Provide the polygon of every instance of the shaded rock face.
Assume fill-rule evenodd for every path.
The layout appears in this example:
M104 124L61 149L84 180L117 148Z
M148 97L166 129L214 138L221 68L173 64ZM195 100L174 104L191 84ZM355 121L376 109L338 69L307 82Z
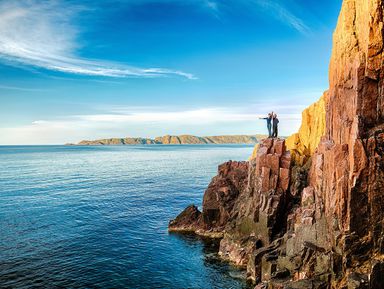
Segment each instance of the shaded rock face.
M308 121L308 115L317 116L316 108L308 110L307 118L303 117L302 132L293 137L295 148L287 141L292 153L286 151L286 143L282 140L267 139L262 141L249 162L247 183L230 203L231 214L220 227L223 233L219 252L222 257L247 268L248 278L258 284L258 288L339 288L344 289L359 288L382 289L384 272L384 73L383 66L384 0L344 0L335 35L330 70L330 89L324 96L323 104L318 104L313 107L324 105L325 114L318 116L325 119L323 137L319 135L322 125L322 120ZM303 161L297 161L297 154Z
M205 230L209 230L222 231L230 219L233 218L233 210L236 202L241 194L247 186L248 178L248 162L234 162L230 161L219 166L218 171L218 175L214 177L205 192L203 200L203 222Z
M200 235L204 235L214 237L222 237L224 229L229 220L234 219L234 210L235 204L239 197L247 187L248 179L248 162L241 162L229 161L219 166L218 171L218 175L213 178L204 194L203 205L203 209L201 213L196 206L192 205L186 208L182 213L169 223L169 231L194 232Z

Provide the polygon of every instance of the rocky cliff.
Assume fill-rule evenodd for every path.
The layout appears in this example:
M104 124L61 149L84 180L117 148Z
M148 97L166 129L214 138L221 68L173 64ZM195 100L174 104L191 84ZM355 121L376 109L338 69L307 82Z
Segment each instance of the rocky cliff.
M363 288L384 289L384 159L384 123L383 14L384 0L344 0L334 37L334 44L330 68L330 88L319 102L303 113L303 124L298 134L287 140L268 139L261 142L254 156L248 163L226 163L227 170L221 170L205 193L202 214L194 207L190 207L190 212L185 211L183 220L177 218L169 224L171 231L191 223L189 230L205 234L213 232L222 236L219 255L247 269L247 278L255 283L257 288ZM195 223L190 221L194 212Z
M235 135L213 136L201 137L190 135L183 135L177 136L165 135L167 136L157 137L155 139L145 138L116 138L93 140L84 140L78 143L78 145L127 145L150 144L213 144L253 144L257 143L260 138L265 137L261 135Z

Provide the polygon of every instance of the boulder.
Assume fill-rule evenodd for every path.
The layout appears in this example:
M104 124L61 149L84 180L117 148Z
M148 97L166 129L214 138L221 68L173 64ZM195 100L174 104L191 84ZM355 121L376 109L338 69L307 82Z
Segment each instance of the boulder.
M168 226L168 230L171 232L194 232L200 229L202 224L201 212L198 209L195 205L190 205L181 213L173 220L170 221Z

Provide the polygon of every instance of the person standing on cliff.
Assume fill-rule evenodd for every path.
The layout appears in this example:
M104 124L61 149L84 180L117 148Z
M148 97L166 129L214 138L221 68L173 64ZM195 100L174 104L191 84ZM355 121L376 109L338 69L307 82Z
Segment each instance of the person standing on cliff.
M269 138L272 137L272 123L273 111L272 113L268 113L268 116L264 118L261 118L259 119L263 119L267 121L267 127L269 135Z
M273 132L272 136L273 138L277 138L278 136L278 125L279 121L277 117L277 114L273 114L272 120L273 128Z

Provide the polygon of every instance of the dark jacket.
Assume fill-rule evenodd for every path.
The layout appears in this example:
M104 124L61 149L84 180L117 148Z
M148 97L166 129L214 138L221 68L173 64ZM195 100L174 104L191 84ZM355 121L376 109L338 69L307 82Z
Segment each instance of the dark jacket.
M277 126L279 122L278 118L273 118L273 126L276 127L277 127Z
M266 118L261 118L267 120L267 124L271 124L272 122L272 117L264 117Z

